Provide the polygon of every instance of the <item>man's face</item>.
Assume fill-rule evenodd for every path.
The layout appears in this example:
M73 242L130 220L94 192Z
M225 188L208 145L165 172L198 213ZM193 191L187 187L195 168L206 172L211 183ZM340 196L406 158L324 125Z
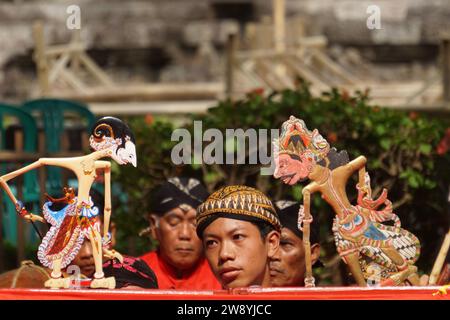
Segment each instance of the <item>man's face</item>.
M162 258L170 265L179 270L184 271L193 268L200 259L202 255L202 244L196 233L196 210L192 208L188 211L184 211L180 208L175 208L164 215L163 217L159 218L159 226L156 230L156 236L159 243L159 247Z
M89 239L85 238L85 239L77 255L71 264L73 265L77 265L80 269L81 274L89 278L91 278L95 272L95 266L93 254L93 250L92 245Z
M311 170L312 166L312 161L301 155L299 160L293 158L287 154L279 154L275 159L276 168L275 169L274 177L282 180L286 184L293 185L299 181L307 178Z
M213 272L224 288L246 287L253 285L262 285L264 278L267 277L269 245L266 240L262 240L259 228L250 222L227 218L218 218L203 230L203 243L205 250L205 254Z
M279 250L273 255L269 262L271 285L275 287L295 287L304 285L304 278L306 269L305 260L305 253L303 241L293 232L287 228L282 228ZM318 243L311 245L311 260L313 265L317 261L320 255L320 247Z
M277 252L270 261L269 265L270 267L270 276L272 285L277 287L288 286L303 286L305 270L305 253L302 240L298 237L290 230L286 228L282 228L279 250Z

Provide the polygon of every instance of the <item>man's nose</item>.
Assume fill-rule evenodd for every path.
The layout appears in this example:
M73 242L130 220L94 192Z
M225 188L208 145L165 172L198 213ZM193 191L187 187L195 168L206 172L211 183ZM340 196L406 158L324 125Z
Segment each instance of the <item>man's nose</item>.
M278 246L278 248L275 252L271 258L270 256L270 261L274 261L273 262L277 261L281 261L281 250Z
M225 262L229 260L234 260L235 256L233 246L226 241L223 241L220 247L219 256L219 264L223 264Z
M81 259L89 259L93 257L93 251L91 243L88 241L86 241L83 245L80 251L80 255Z
M179 239L182 240L191 240L193 232L193 230L190 226L189 223L182 223L180 227L179 234Z

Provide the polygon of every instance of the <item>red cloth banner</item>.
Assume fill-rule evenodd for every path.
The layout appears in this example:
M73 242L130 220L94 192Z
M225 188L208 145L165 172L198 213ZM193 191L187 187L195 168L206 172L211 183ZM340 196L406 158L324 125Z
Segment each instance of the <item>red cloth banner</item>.
M37 289L0 289L0 300L450 300L450 292L446 293L442 287L388 287L380 288L340 287L321 287L317 288L247 288L230 290L212 291L157 290L96 290L92 289L84 290L65 289L61 290Z

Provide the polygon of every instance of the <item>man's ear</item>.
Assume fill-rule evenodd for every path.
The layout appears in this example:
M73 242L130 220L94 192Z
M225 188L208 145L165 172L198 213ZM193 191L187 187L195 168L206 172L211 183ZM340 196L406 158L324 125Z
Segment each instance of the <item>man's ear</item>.
M311 265L313 265L319 260L320 256L320 244L316 243L311 246Z
M277 252L279 248L280 238L280 233L274 230L270 232L269 232L266 237L266 244L268 247L268 258L273 258L274 256Z
M159 216L158 216L154 214L149 214L148 218L149 222L150 230L150 236L155 240L159 241L158 233L157 230L159 226Z

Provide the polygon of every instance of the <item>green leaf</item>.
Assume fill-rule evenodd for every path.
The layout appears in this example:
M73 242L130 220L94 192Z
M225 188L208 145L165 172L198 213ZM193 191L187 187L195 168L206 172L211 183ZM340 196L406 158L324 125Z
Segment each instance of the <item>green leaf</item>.
M296 201L300 201L302 198L302 194L303 186L301 185L296 185L292 187L291 192L292 196Z
M391 141L388 139L382 139L380 142L380 146L385 150L389 150L391 146Z
M385 125L379 124L381 125L377 125L375 130L378 135L380 136L384 135L387 131L387 129Z
M427 144L421 144L419 147L419 151L424 154L427 155L429 155L432 149L431 145Z

